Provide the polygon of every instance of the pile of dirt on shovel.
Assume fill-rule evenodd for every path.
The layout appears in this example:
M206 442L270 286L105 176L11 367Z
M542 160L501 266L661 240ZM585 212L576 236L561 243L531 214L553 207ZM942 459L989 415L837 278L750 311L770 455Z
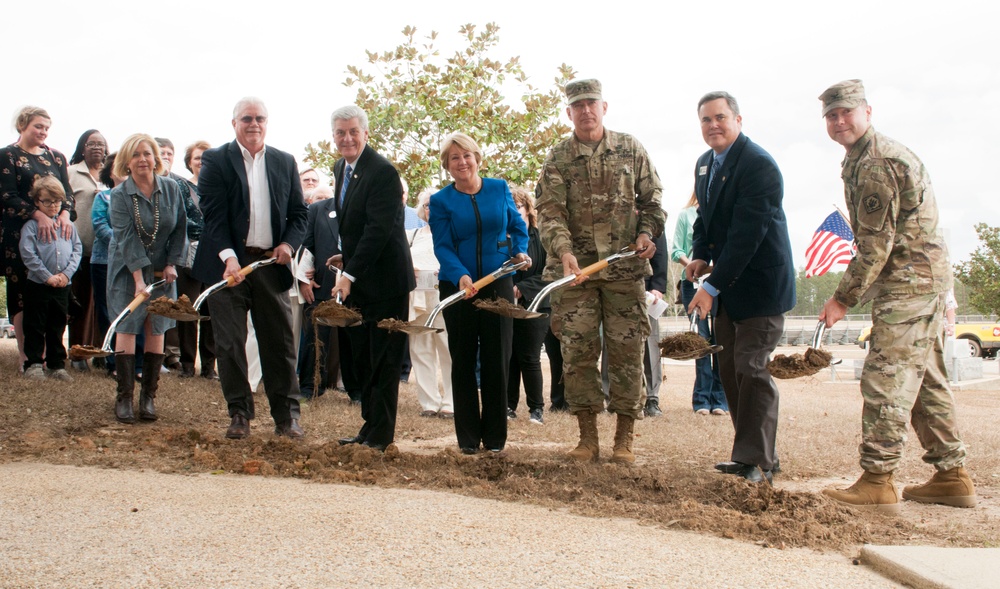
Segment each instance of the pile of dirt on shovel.
M376 326L391 332L398 332L409 326L408 322L392 318L388 318L379 321Z
M356 310L345 306L332 300L328 300L318 304L313 313L313 320L326 319L348 319L352 323L358 322L362 321L362 315Z
M183 294L175 301L165 296L162 296L150 302L148 306L148 312L160 315L170 316L178 314L191 315L198 315L199 313L194 307L188 296Z
M832 354L824 350L809 347L804 354L795 354L789 355L777 354L767 365L768 370L775 378L788 379L814 375L822 369L831 365Z
M472 303L480 310L491 312L507 317L516 317L524 313L525 309L518 306L503 298L495 298L487 300L477 300Z
M697 353L707 352L711 347L708 341L700 335L690 332L684 332L677 334L665 337L659 344L661 355L669 358L682 357L687 357Z

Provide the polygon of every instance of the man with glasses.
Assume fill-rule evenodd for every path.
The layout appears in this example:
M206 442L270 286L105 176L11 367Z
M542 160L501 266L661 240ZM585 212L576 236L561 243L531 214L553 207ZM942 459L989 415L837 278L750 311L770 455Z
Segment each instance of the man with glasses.
M219 376L231 419L226 438L246 438L250 434L249 422L255 415L253 396L248 382L245 344L247 337L247 311L252 318L261 349L269 350L261 358L264 385L275 427L275 434L301 439L304 433L298 423L300 395L295 373L294 341L288 292L294 281L289 265L293 254L302 243L308 214L294 157L264 144L268 120L266 107L260 99L249 97L240 100L234 109L232 124L237 137L233 142L204 152L199 180L200 205L204 215L204 227L191 274L206 285L231 278L235 284L212 295L208 302L213 320ZM277 263L262 267L247 276L240 275L240 268L267 258L275 258Z

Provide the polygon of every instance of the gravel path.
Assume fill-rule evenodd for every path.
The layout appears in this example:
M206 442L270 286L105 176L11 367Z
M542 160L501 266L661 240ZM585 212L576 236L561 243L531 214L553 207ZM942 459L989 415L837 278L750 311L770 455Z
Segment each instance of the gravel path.
M25 463L0 464L0 587L5 589L45 587L170 588L471 587L701 587L898 587L864 566L853 566L845 556L797 549L778 550L689 533L642 526L631 520L586 518L534 506L474 499L445 493L318 484L290 479L219 475L186 476Z

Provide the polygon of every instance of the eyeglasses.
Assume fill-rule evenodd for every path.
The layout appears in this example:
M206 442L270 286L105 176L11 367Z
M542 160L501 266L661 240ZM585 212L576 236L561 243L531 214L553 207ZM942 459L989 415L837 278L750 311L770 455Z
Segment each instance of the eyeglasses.
M426 203L422 205L424 209L429 209L429 203Z
M85 142L85 148L90 149L106 149L106 144L98 142Z
M37 200L36 203L40 205L47 206L59 205L64 201L58 200Z
M249 116L244 116L239 119L243 124L249 124L255 121L259 124L265 124L267 120L267 116L259 115L254 117L247 115Z

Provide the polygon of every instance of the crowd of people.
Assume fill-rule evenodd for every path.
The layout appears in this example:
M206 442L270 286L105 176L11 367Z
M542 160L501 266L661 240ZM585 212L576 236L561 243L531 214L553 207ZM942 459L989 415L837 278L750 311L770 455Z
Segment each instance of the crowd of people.
M355 105L335 110L330 121L338 154L330 187L313 168L299 172L294 157L265 143L269 115L262 100L244 97L232 111L233 141L215 148L200 140L184 150L189 179L170 172L175 150L170 140L135 133L113 154L97 129L84 132L70 161L44 143L52 120L42 108L25 107L16 118L18 141L0 151L2 234L9 313L16 332L25 377L70 380L62 338L68 322L70 345L98 346L116 316L114 355L98 364L117 378L115 416L122 423L135 422L134 387L139 379L138 420L157 420L155 404L162 369L219 380L231 420L226 438L245 439L256 416L253 392L262 381L277 435L301 439L300 402L336 387L361 406L361 427L339 442L385 450L394 440L400 382L410 364L423 416L452 419L461 453L503 452L523 387L530 422L545 424L541 350L549 355L551 409L570 411L577 420L580 441L567 457L584 462L600 460L599 413L616 415L611 461L632 464L636 422L659 415L658 323L648 309L665 294L668 258L686 267L679 297L704 336L721 345L721 352L697 362L691 410L700 415L730 416L734 429L730 459L715 468L755 483L770 482L781 469L776 449L779 391L766 366L783 330L784 316L795 304L795 274L784 209L782 174L772 156L742 133L742 114L729 92L708 92L696 105L707 150L696 162L693 192L676 225L672 249L666 243L661 181L648 154L636 137L607 129L601 83L592 79L571 81L564 90L573 133L549 152L534 192L481 174L484 152L472 137L459 131L444 137L439 157L452 183L418 195L416 209L406 206L408 189L393 164L368 145L368 116ZM905 487L902 499L966 507L976 503L943 364L943 320L951 275L930 180L919 159L905 147L874 131L862 82L849 79L820 95L829 136L848 150L843 169L847 207L859 250L819 318L831 327L857 303L874 299L871 349L860 381L863 398L861 478L848 490L827 489L826 495L848 504L897 513L901 499L893 482L910 419L936 473L927 484ZM148 311L148 301L158 296L194 298L220 280L228 284L207 299L211 322L178 322ZM362 315L360 326L330 327L311 321L318 305L334 299ZM525 308L536 301L551 317L519 319L478 310L473 302L494 299ZM380 320L421 322L447 298L436 333L416 335L379 327ZM625 248L636 253L596 272L588 268ZM545 285L571 276L570 284L537 301ZM518 264L516 274L494 274L506 263Z

